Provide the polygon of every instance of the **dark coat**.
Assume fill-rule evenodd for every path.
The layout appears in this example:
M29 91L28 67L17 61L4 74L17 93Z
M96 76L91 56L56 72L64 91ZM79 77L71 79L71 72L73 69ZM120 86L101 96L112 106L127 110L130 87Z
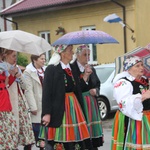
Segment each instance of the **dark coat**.
M90 76L89 78L88 85L84 81L83 79L80 79L80 83L82 91L84 92L89 90L93 88L96 88L97 92L97 97L99 95L100 83L100 81L98 77L94 68L95 67L90 66L92 67L92 71L93 71ZM77 64L77 61L75 61L72 65L72 66L74 69L74 71L75 69L79 78L81 73Z
M58 127L62 124L63 114L64 116L65 102L65 88L64 73L62 68L60 64L56 65L58 66L50 65L48 66L45 71L43 86L42 103L42 116L46 114L50 114L51 116L51 120L49 124L50 127ZM81 101L82 97L81 88L80 90L78 78L74 70L72 68L72 72L76 83L75 93L79 101Z

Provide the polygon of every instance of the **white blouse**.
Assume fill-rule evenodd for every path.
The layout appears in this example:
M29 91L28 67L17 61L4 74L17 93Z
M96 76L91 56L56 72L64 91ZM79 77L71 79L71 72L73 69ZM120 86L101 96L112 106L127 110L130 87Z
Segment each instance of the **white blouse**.
M124 79L121 78L126 77L128 80L133 81L135 78L132 76L127 72L122 72L115 77L113 83L114 81L114 92L113 90L114 97L116 100L119 106L119 110L125 115L135 120L142 120L143 112L142 114L143 109L143 105L141 99L142 99L142 95L140 93L136 94L133 94L133 88L132 83Z

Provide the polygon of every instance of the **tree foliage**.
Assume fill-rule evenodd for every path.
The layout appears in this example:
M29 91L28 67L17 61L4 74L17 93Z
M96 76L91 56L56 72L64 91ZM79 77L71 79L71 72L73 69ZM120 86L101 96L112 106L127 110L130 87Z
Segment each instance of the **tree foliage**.
M17 62L18 65L26 67L28 65L28 61L27 56L25 56L20 53L18 53Z

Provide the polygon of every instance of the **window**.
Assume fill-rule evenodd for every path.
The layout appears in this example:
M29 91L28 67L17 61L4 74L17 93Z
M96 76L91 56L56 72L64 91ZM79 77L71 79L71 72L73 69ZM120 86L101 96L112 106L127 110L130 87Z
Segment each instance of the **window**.
M50 43L50 32L44 31L42 32L41 33L40 31L39 36L43 38L49 43ZM49 62L51 55L51 51L49 51L45 53L46 58L46 62Z
M96 44L89 44L90 54L90 59L89 64L97 64L97 49ZM82 27L82 30L96 30L95 26L85 26L87 27Z

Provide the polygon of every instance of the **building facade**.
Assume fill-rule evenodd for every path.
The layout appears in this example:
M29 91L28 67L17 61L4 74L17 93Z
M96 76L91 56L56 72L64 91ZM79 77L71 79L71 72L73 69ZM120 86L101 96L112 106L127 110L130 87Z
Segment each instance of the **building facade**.
M46 7L41 6L36 8L32 6L25 9L19 10L19 5L21 6L25 1L7 10L2 12L1 15L7 17L11 16L18 25L18 29L26 31L43 37L47 39L51 44L60 37L63 35L57 34L56 30L57 31L59 27L63 27L66 33L74 31L77 31L85 29L100 30L105 32L109 34L119 41L119 44L104 44L90 45L92 50L91 63L97 64L108 63L114 62L115 58L133 49L138 46L144 46L148 44L150 40L149 29L149 14L148 12L150 4L150 0L89 0L88 2L85 0L79 0L81 1L73 0L76 1L72 4L65 3L65 4L58 2L60 0L56 0L56 2L55 7L48 6ZM123 28L119 23L109 23L102 21L106 16L113 13L116 14L125 21L128 26ZM13 24L13 30L17 27ZM49 56L51 54L46 54ZM36 1L42 1L38 0Z

